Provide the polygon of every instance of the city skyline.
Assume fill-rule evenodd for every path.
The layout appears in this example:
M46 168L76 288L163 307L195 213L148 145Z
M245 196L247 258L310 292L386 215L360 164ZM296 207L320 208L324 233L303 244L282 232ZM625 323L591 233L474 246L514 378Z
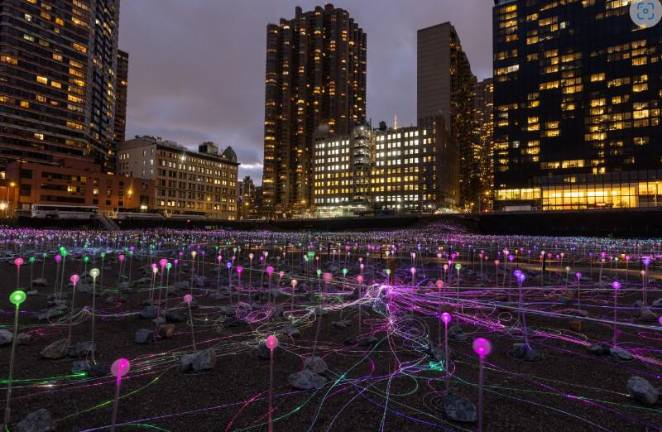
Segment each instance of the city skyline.
M241 164L240 177L248 175L261 184L263 152L265 28L267 24L291 15L295 6L310 8L327 2L304 1L294 2L281 0L260 4L260 8L251 7L253 0L237 4L224 2L210 7L206 2L191 2L159 1L159 9L151 8L152 0L122 3L119 47L131 54L126 138L144 134L161 136L193 149L203 141L211 140L223 147L230 145L236 150ZM368 36L368 116L375 124L382 120L390 123L396 113L400 125L416 124L416 31L421 28L449 20L457 28L475 74L481 79L492 75L491 39L491 5L472 0L449 8L451 1L416 2L416 8L408 8L405 1L387 1L380 5L380 13L376 14L369 4L346 1L331 2L337 7L346 9L361 25ZM200 50L190 49L214 40L215 56L196 57ZM199 19L218 24L212 25L197 23L194 32L189 27ZM232 85L225 85L220 71L224 71ZM241 30L246 32L239 43L234 35ZM393 47L398 50L396 62L390 51ZM476 33L475 28L490 28L488 32ZM152 20L143 19L148 10L152 15ZM158 70L158 81L152 78ZM197 14L204 7L204 15Z

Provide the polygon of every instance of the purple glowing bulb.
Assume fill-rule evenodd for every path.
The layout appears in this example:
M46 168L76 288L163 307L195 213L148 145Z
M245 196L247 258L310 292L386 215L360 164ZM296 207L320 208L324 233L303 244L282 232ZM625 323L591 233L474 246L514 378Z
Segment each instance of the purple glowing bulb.
M266 339L265 344L268 349L273 352L277 347L279 343L277 337L274 335L269 335Z
M59 265L60 264L62 260L62 256L58 254L57 253L54 258L56 262Z
M271 277L274 271L274 270L273 266L267 266L265 270L269 277Z
M450 313L446 312L443 312L441 315L441 319L444 324L447 325L452 321L452 317Z
M244 268L240 265L238 266L237 266L236 270L238 274L241 274L243 272Z
M472 347L475 353L482 359L486 357L491 353L492 347L490 341L484 338L478 338L473 341Z
M124 358L121 358L114 361L111 366L111 371L112 375L116 377L119 381L123 377L129 372L130 368L130 363L128 359Z
M611 285L614 290L620 290L621 288L621 283L617 281L613 281Z
M575 276L578 281L581 279L582 275L582 273L581 272L577 272L576 271Z

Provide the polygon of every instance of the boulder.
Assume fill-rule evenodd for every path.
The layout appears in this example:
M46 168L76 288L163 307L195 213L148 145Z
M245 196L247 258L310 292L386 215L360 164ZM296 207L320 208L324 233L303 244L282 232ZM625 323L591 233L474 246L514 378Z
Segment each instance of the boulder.
M634 358L632 354L628 351L622 348L618 347L612 347L610 350L610 354L614 357L620 360L626 361L630 361Z
M148 344L152 342L153 342L154 336L154 331L150 329L139 329L135 334L134 338L134 342L138 344Z
M157 307L156 307L152 305L148 305L144 307L140 313L140 318L145 319L155 319L157 316L158 311Z
M172 311L167 311L165 315L166 321L170 323L181 323L186 321L186 316L183 312L174 310L170 310Z
M652 406L657 403L659 396L659 391L654 387L645 379L638 376L631 376L627 382L627 391L635 400L644 405Z
M48 359L60 359L64 358L67 352L68 344L67 339L60 339L50 344L43 349L40 353L41 357Z
M533 362L538 361L543 359L543 355L540 351L536 350L524 343L514 343L510 355L515 358L526 361Z
M43 408L29 414L20 422L16 426L15 432L50 432L55 430L54 423L48 410Z
M13 333L5 329L0 329L0 346L8 345L12 343L13 337Z
M458 341L465 341L469 338L468 337L464 332L462 328L458 325L454 325L448 328L448 336L451 340Z
M83 341L70 346L67 349L67 356L72 357L76 357L80 358L83 357L87 357L91 355L95 352L95 343L91 341Z
M443 409L446 416L451 420L464 423L472 423L477 421L477 410L475 405L468 400L452 394L449 394L443 398Z
M289 375L288 380L289 384L296 389L301 390L316 390L322 388L326 384L327 380L324 376L318 374L308 369L303 370Z
M611 348L608 344L602 343L598 343L596 344L592 344L588 349L588 350L591 354L598 355L606 355L611 353Z
M308 369L317 374L323 373L328 370L328 366L324 360L321 357L315 356L313 357L309 357L304 360L304 369Z
M173 337L175 332L176 328L174 324L163 324L159 326L159 330L158 333L159 337L165 339L169 339Z
M216 363L216 356L214 348L196 352L182 356L180 362L180 370L183 372L198 372L210 370L214 368Z

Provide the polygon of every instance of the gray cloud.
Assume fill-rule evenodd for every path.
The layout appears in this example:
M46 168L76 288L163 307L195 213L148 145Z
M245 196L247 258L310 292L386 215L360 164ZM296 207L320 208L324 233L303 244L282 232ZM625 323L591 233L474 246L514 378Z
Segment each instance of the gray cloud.
M309 0L295 1L283 0L124 0L121 7L120 30L120 47L130 53L127 137L142 134L161 136L191 147L210 139L223 147L231 144L243 165L240 175L250 175L259 181L261 176L266 25L283 17L291 19L298 4L306 10L325 3ZM334 5L347 9L368 35L368 115L374 121L391 120L396 112L400 124L414 123L416 114L416 30L448 20L455 25L470 59L474 73L481 78L490 77L492 68L491 21L491 0L337 0Z

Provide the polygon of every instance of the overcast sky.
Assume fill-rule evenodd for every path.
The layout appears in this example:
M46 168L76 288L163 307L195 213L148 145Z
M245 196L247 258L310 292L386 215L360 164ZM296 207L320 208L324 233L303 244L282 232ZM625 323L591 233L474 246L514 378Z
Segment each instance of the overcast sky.
M298 4L306 11L325 3L308 0L122 0L119 47L130 52L127 137L146 134L160 136L190 147L210 139L223 148L230 145L234 148L242 165L240 176L249 175L259 181L262 173L263 119L266 24L277 23L281 17L291 19ZM491 18L492 0L337 0L333 5L346 9L367 34L368 45L368 116L375 122L385 120L390 124L396 112L399 125L414 124L416 115L416 29L448 21L455 25L474 72L480 78L491 77Z

